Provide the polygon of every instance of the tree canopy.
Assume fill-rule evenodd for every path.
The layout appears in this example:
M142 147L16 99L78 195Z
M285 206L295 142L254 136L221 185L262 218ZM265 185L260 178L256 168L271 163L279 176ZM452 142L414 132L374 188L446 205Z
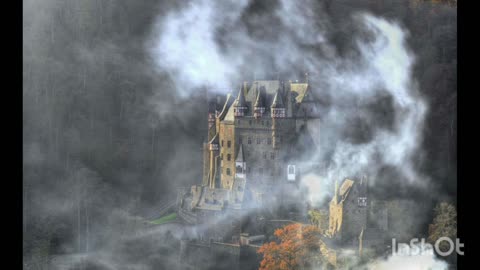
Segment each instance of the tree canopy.
M321 264L325 261L321 251L321 246L324 245L320 238L321 236L321 231L316 226L299 224L290 224L278 229L273 233L278 240L278 242L275 241L263 244L257 252L263 254L263 259L260 265L260 270L293 270Z

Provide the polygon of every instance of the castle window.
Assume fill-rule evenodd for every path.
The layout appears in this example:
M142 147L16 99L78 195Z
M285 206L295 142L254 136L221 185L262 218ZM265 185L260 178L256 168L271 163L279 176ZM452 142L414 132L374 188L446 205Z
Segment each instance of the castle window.
M221 144L222 148L224 145L224 141L222 139Z
M252 143L251 138L252 137L248 137L247 140L248 144L251 144Z
M227 161L230 161L231 159L231 154L227 154Z
M275 157L275 155L272 151L270 154L270 158L273 160Z
M267 144L270 145L271 145L272 141L272 139L271 138L267 138Z
M220 160L223 160L223 152L220 156Z
M257 138L256 141L257 144L260 144L261 143L261 139L259 138Z
M291 165L289 165L288 168L288 173L291 174L295 174L295 167Z
M231 141L227 141L227 147L230 148L231 146Z
M367 198L365 197L358 197L358 206L363 207L367 206Z
M230 168L227 168L226 170L226 174L229 175L231 174Z

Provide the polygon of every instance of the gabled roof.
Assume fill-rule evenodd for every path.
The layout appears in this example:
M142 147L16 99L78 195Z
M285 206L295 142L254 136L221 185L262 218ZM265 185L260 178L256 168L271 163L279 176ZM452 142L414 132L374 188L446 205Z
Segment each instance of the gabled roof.
M306 83L291 83L290 86L291 91L295 93L295 97L296 103L301 103L307 93L308 88L308 84Z
M230 93L226 95L228 96L227 97L225 103L222 110L218 116L218 117L221 121L224 120L224 119L229 111L230 111L231 106L234 101L232 95Z
M353 185L354 183L354 181L349 179L345 179L341 186L339 190L339 195L342 196L346 195Z

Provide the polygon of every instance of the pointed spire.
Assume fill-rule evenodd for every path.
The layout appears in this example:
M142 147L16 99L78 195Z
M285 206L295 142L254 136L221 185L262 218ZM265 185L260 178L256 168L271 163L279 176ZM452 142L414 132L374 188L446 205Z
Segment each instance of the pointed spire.
M234 109L234 116L237 117L241 117L245 116L245 113L247 109L245 97L244 93L243 88L240 88L238 94L237 98L234 103L233 105Z
M235 105L233 106L238 107L245 107L246 105L245 97L243 89L240 89L238 93L237 100L236 98Z
M236 158L236 162L243 162L245 161L243 151L243 144L240 144L238 153Z
M257 89L257 97L254 106L254 116L256 119L261 118L265 111L265 104L264 106L263 96L260 90Z
M244 81L243 86L243 90L245 96L248 92L248 82L246 81Z
M262 96L260 91L257 91L257 95L256 100L254 106L255 107L264 107L263 96Z
M276 93L274 97L274 99L271 106L273 108L284 108L284 106L282 98L280 95L280 89L277 89Z

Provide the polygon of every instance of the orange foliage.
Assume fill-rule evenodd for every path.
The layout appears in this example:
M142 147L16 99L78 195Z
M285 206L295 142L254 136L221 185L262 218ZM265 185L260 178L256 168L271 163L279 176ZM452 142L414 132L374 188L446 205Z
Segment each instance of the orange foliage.
M279 239L279 243L275 242L266 243L259 248L258 253L263 254L263 259L261 262L259 270L292 270L307 266L311 263L313 258L320 256L320 238L321 232L317 227L310 225L296 224L292 224L276 230L273 234Z

